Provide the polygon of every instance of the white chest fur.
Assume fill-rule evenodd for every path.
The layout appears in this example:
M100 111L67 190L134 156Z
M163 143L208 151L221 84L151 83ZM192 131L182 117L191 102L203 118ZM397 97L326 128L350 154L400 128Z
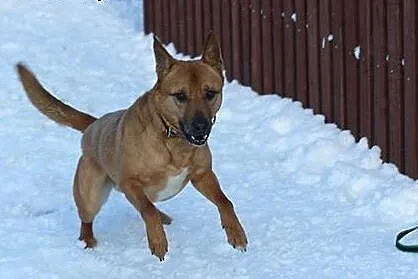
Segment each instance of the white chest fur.
M156 200L159 201L167 200L175 195L180 191L181 191L184 186L184 182L188 173L188 171L186 167L181 173L175 176L172 176L168 178L166 187L162 189L162 190L158 192Z

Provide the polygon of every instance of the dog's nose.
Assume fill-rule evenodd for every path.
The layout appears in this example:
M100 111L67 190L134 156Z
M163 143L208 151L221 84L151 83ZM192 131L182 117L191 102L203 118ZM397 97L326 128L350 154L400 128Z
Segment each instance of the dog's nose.
M197 136L204 136L208 134L210 130L210 125L209 121L205 118L201 116L198 116L194 118L192 122L192 130L194 135Z

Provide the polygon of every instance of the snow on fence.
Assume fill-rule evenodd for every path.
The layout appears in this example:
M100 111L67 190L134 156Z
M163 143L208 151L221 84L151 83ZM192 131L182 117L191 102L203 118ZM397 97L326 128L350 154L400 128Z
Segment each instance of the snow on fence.
M418 178L418 128L417 69L418 65L417 46L417 19L418 3L413 0L212 0L144 0L145 31L155 33L166 43L173 42L180 52L198 56L208 30L214 30L222 45L228 80L237 79L243 84L249 85L261 94L275 93L299 100L307 107L313 108L315 112L324 114L329 122L336 122L341 128L350 129L357 138L364 136L373 144L380 145L384 159L395 163L401 170L414 177Z

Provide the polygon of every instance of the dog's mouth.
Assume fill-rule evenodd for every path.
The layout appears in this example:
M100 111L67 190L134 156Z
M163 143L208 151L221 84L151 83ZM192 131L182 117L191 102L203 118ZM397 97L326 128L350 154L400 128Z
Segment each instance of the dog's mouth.
M190 123L190 125L180 123L180 129L185 139L191 144L195 146L203 146L207 141L209 137L211 130L211 125L208 121L205 125L200 126L195 123Z
M184 135L187 141L193 145L197 146L201 146L205 144L206 143L209 136L209 134L201 135L194 135L188 134L183 132Z

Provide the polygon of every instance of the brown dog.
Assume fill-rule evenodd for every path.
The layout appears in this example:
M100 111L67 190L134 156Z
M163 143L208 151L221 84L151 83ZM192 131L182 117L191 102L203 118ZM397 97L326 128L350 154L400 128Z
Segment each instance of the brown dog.
M154 36L154 50L158 80L153 88L135 101L128 109L109 113L98 119L75 109L61 102L44 89L31 72L20 63L16 66L24 88L30 100L38 110L56 122L83 132L82 143L82 155L79 161L74 181L74 196L81 222L80 239L86 243L86 247L93 247L97 244L93 235L92 222L114 186L118 184L118 190L124 193L129 202L139 211L145 223L149 246L152 253L162 260L169 249L163 225L171 223L171 218L156 208L154 202L165 200L175 196L190 181L196 189L217 206L222 224L230 244L235 248L245 250L247 243L246 235L234 211L232 204L224 194L212 169L211 154L206 142L217 112L221 106L223 82L223 64L218 43L214 35L210 34L206 42L201 59L193 61L181 61L174 59Z

